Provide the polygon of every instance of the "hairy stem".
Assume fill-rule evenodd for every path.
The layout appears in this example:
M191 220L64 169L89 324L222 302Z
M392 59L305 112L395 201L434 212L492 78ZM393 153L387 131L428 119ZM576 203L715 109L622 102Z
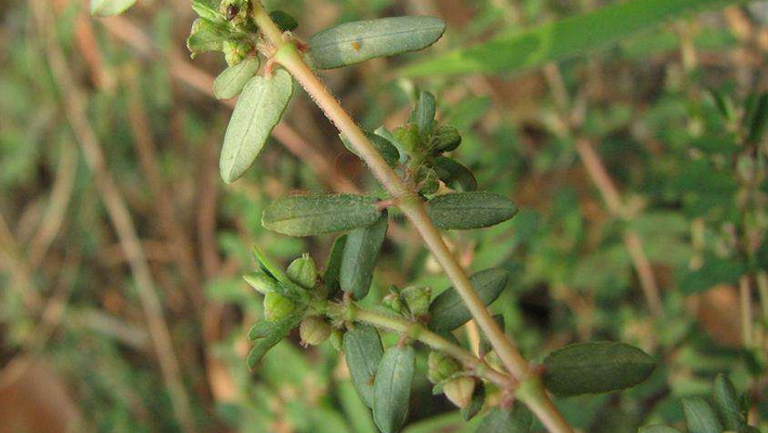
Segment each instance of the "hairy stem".
M509 339L498 326L473 287L466 274L448 248L434 224L425 211L423 201L384 160L352 118L306 63L293 43L286 39L257 0L252 0L254 18L263 34L276 48L274 60L286 69L301 85L336 127L349 141L381 184L398 204L401 210L417 229L429 249L441 265L502 362L515 380L534 384L535 392L526 393L525 402L552 433L571 433L572 430L552 404L529 365L520 354L513 341Z

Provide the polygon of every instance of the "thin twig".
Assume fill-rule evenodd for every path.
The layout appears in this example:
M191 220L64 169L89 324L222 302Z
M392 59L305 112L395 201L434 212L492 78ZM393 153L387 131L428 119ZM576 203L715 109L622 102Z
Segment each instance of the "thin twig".
M86 114L86 95L74 80L56 36L56 23L51 11L45 3L34 0L27 2L33 11L37 27L43 39L45 52L56 83L60 89L66 115L77 138L88 165L95 179L95 184L106 207L109 216L126 253L134 276L139 297L144 311L163 375L170 394L174 411L185 432L194 433L196 429L191 410L188 395L184 387L178 362L173 348L172 341L163 313L162 305L140 244L132 218L119 190L107 168L105 159L99 142Z
M627 218L625 208L619 191L599 155L595 150L591 141L574 130L570 116L570 100L558 67L553 63L545 67L545 76L554 95L565 126L571 134L576 133L576 150L592 182L598 190L608 210L615 218ZM652 267L643 247L641 239L638 233L630 228L624 232L623 241L639 279L640 285L649 308L652 314L657 317L663 313L663 306L657 281Z
M145 174L153 199L159 219L159 224L167 235L174 252L173 256L178 266L189 295L198 313L202 311L205 305L205 299L202 292L200 273L198 273L192 245L177 218L172 195L166 187L157 160L157 146L155 142L147 115L144 109L140 88L136 74L132 73L128 80L129 85L129 95L128 115L134 136L134 142L141 166Z
M9 386L22 377L44 349L51 336L63 319L70 296L75 286L76 277L79 266L80 258L78 253L70 253L66 260L59 275L59 279L53 291L54 293L47 301L41 313L39 322L31 336L24 342L20 350L20 354L15 356L3 369L0 373L0 389Z
M743 344L745 348L751 348L753 340L752 323L752 306L750 280L749 276L745 275L740 278L739 283L740 304L741 314L741 327Z
M28 266L19 247L2 214L0 214L0 255L3 259L4 264L0 264L11 274L11 282L10 287L18 292L24 306L30 313L34 313L43 305L43 301L35 286Z
M29 244L27 262L31 269L37 268L60 229L66 214L66 210L71 198L74 188L78 163L78 155L76 147L66 139L61 146L59 163L48 206L37 231Z

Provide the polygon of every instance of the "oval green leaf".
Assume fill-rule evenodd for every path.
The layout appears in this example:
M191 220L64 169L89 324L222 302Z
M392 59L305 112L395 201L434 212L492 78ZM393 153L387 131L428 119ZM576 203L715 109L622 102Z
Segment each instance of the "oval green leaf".
M340 289L339 277L345 243L346 243L347 235L343 235L336 238L333 244L326 263L326 267L323 276L323 281L328 291L328 298L332 298Z
M373 407L374 421L382 433L396 433L404 424L408 416L410 394L415 365L415 356L414 349L409 346L402 347L394 346L386 351L377 370L374 385L374 396Z
M120 14L135 4L137 0L91 0L90 5L90 11L93 16L112 16Z
M723 429L715 413L709 404L704 400L700 398L685 398L682 403L689 433L721 433Z
M460 410L462 417L466 421L468 421L475 417L481 410L485 402L486 395L485 384L481 381L475 388L469 405L465 407Z
M517 207L510 201L504 197L493 193L474 192L451 193L439 196L427 202L426 210L428 214L438 228L447 230L456 229L461 230L488 227L510 219L517 213Z
M259 58L255 56L244 59L236 65L228 67L214 80L214 94L217 99L230 99L240 94L246 84L256 73L260 65Z
M220 162L221 176L226 183L231 183L240 177L253 163L263 148L273 128L278 124L293 93L293 82L291 76L284 70L280 69L274 72L272 76L268 78L257 76L252 77L245 86L235 108L226 132Z
M270 204L264 211L262 217L262 225L266 228L289 236L307 236L355 229L368 226L379 220L381 212L376 205L376 198L372 197L345 194L331 195L297 196L280 199Z
M438 332L445 331L450 331L457 328L470 320L472 316L456 289L451 287L440 294L431 304L429 309L430 319L428 325L430 329ZM507 271L499 268L491 268L476 273L470 277L470 281L476 290L478 296L484 305L488 306L499 296L508 283L509 275Z
M477 190L478 185L477 181L473 173L465 166L453 159L441 156L434 159L434 169L439 179L449 187L455 190L468 192Z
M286 12L278 10L269 13L269 15L272 20L278 27L283 32L295 30L298 26L297 20L292 16Z
M356 300L362 299L367 295L371 285L377 257L384 241L388 225L387 211L384 211L377 222L367 227L357 229L348 233L341 262L339 281L341 289L346 292L351 292Z
M656 363L653 358L640 349L623 343L607 342L589 342L569 345L550 354L544 361L545 373L543 378L546 388L555 394L567 396L591 393L601 393L625 389L636 385L646 379L653 372Z
M713 388L712 396L717 410L726 430L737 432L743 431L747 425L747 421L739 406L739 399L733 384L727 376L720 374L716 378Z
M483 419L475 433L525 433L529 432L532 421L532 417L529 411L517 405L513 410L504 410L500 408L496 408L490 411Z
M417 102L412 111L410 117L410 123L417 125L419 133L422 137L428 137L432 132L434 128L436 109L436 103L435 96L431 93L426 91L422 91Z
M355 389L365 405L372 408L374 399L374 382L376 373L384 353L380 336L376 328L366 325L359 325L344 334L344 348L346 361L352 380Z
M374 147L389 166L394 167L400 159L400 152L390 141L385 138L370 132L365 132L366 136ZM339 135L343 143L348 150L359 157L359 154L346 137L342 134Z
M332 69L357 63L377 57L391 56L428 47L438 40L445 31L445 23L437 18L425 16L406 16L346 23L322 31L309 38L310 56L313 65L320 69Z

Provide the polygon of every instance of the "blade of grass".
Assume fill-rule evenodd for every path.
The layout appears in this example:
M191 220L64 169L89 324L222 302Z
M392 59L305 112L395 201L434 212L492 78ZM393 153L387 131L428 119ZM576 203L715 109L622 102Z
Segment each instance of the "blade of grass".
M542 66L550 62L578 56L593 50L613 44L642 30L647 30L663 22L707 8L715 8L746 1L742 0L633 0L612 5L590 12L534 27L516 34L500 36L476 46L455 50L427 60L407 65L399 71L399 75L415 76L512 72Z

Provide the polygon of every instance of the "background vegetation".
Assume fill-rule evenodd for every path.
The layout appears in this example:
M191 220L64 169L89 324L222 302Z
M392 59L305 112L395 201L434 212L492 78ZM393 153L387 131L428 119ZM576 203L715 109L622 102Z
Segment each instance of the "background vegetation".
M557 400L568 420L583 432L635 432L639 425L661 422L682 425L681 397L708 395L716 373L726 372L750 396L752 424L767 428L768 289L765 196L768 150L763 134L768 104L764 71L768 49L768 8L763 2L735 6L726 1L651 0L628 2L521 0L286 0L265 2L298 17L302 37L340 21L409 14L432 14L448 21L447 35L427 52L370 62L322 75L363 126L399 125L407 118L416 86L438 94L439 118L464 132L459 158L474 170L483 188L512 198L522 210L512 221L484 231L450 235L451 245L469 270L501 266L513 274L510 288L494 306L528 358L537 361L554 349L574 341L617 340L641 347L660 361L652 378L627 393ZM275 347L253 374L245 366L248 327L262 315L261 299L240 277L255 266L248 250L255 243L285 264L306 250L324 258L333 237L301 239L279 236L260 227L261 212L270 201L297 191L355 191L375 184L311 101L299 91L257 167L226 188L218 176L218 154L233 102L213 99L212 80L223 67L221 56L201 56L191 63L184 45L193 16L187 0L141 1L124 16L93 20L81 0L5 0L0 9L0 432L62 431L73 423L78 431L371 432L376 432L369 414L353 390L343 359L329 344L304 351L294 340ZM440 289L448 284L406 223L393 228L379 261L372 298L385 296L388 284L424 283ZM474 431L442 396L431 396L431 386L420 378L411 401L409 433ZM459 335L473 345L480 337L471 323Z

